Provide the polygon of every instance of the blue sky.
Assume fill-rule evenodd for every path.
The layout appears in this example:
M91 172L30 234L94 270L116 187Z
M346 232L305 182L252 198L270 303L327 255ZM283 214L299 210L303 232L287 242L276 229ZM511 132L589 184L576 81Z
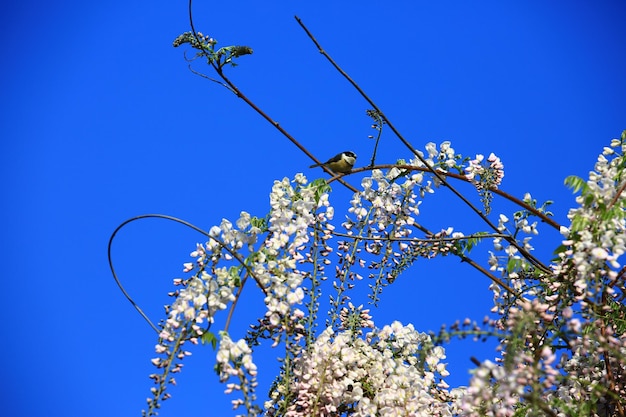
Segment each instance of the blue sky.
M109 235L120 222L138 214L159 213L180 217L206 229L226 218L235 219L242 209L263 216L272 181L304 171L311 179L323 174L307 169L311 162L232 93L189 72L180 49L171 48L172 39L189 28L185 1L36 2L27 0L5 8L0 20L3 33L0 114L3 237L0 241L5 292L2 388L0 398L6 416L138 416L148 394L155 336L117 289L107 267L106 248ZM322 57L292 18L297 13L325 48L368 93L416 148L448 140L464 155L497 153L507 170L502 189L520 197L527 191L540 201L552 199L556 220L563 223L574 199L562 182L567 175L587 175L603 146L626 129L625 6L623 1L425 2L420 1L374 2L263 2L241 1L233 5L196 1L195 28L218 39L220 46L244 43L255 50L229 72L231 79L253 100L322 160L348 148L360 155L357 165L366 163L372 150L366 104ZM487 280L452 258L420 263L390 289L373 319L381 326L398 318L426 331L468 316L480 320L491 306ZM151 317L158 321L172 278L182 276L181 266L202 236L161 220L148 220L127 226L114 244L113 257L125 286ZM212 372L213 352L207 348L194 351L160 415L229 416L229 403ZM467 233L481 229L469 212L442 190L421 206L428 226L434 230L452 225ZM470 355L489 358L490 347L465 342L448 352L454 384L466 383ZM410 156L389 132L384 137L378 160L381 164ZM546 230L537 246L545 258L558 243L559 236ZM349 201L349 194L338 188L332 197L338 212ZM257 361L271 369L276 353L266 349ZM262 312L252 301L240 313L242 319ZM513 207L498 204L494 212L512 213Z

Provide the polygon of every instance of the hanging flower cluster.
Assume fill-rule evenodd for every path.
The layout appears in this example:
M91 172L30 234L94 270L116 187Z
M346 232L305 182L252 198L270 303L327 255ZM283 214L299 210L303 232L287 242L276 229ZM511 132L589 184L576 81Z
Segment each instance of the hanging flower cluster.
M510 334L501 344L502 357L495 362L487 361L477 370L462 400L463 416L530 416L538 414L552 416L624 416L626 412L626 311L623 301L626 297L626 270L618 260L625 252L626 232L626 179L623 174L625 168L626 130L620 140L615 140L600 156L587 181L574 177L567 178L566 183L582 193L576 200L581 206L569 212L570 227L560 229L567 236L559 251L558 261L550 265L550 271L533 271L529 274L513 273L495 260L494 266L517 282L517 301L512 305L499 304L498 311L504 313L498 324Z
M291 385L287 388L291 394L289 404L266 403L266 409L280 410L282 405L286 409L285 416L327 416L350 415L354 416L397 415L425 416L440 415L451 415L457 411L449 402L452 396L441 378L449 375L441 360L446 358L443 348L433 346L429 336L415 331L412 325L403 326L399 321L390 325L368 333L363 340L350 331L336 333L329 327L318 337L314 344L295 361Z
M490 212L490 207L493 196L491 190L497 189L502 182L504 175L504 167L500 160L495 154L491 153L485 162L484 155L478 154L475 159L471 160L465 170L467 179L473 183L481 196L481 201L488 215Z

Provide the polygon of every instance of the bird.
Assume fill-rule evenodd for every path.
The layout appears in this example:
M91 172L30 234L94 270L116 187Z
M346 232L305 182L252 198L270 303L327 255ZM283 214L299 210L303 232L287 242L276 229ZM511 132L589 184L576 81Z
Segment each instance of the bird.
M310 168L316 168L314 167L324 166L336 173L347 173L351 172L356 160L357 156L354 152L350 151L345 151L338 154L331 158L327 161L323 163L315 164L310 166Z

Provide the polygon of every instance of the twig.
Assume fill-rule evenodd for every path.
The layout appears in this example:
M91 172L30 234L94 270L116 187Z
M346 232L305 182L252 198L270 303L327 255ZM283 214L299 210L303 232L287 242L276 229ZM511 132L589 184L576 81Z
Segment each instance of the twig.
M611 201L607 207L609 209L613 207L618 200L621 195L626 189L626 182L624 182L617 190L614 197Z
M278 122L274 120L245 95L224 75L222 67L212 62L211 64L216 72L224 82L229 90L234 93L237 97L241 99L253 109L295 145L295 146L316 163L321 163L309 150L284 129ZM192 0L189 0L188 5L189 20L192 33L200 45L203 45L198 36L193 23ZM338 181L352 191L356 193L357 189L353 186L341 178L337 178ZM325 166L321 165L324 170L331 175L335 174ZM212 81L217 81L208 77L204 77L209 79Z
M383 131L383 127L385 123L383 118L376 111L368 110L366 113L375 120L376 124L373 126L377 126L375 128L378 132L377 136L375 140L375 144L370 164L370 167L373 167L375 165L375 161L377 150Z
M331 235L350 239L368 241L386 241L409 242L421 242L425 243L436 242L453 242L476 238L476 239L491 238L504 238L506 235L498 233L490 234L474 234L457 237L444 237L422 238L402 238L384 237L366 236L368 237L349 235L349 234L332 231Z

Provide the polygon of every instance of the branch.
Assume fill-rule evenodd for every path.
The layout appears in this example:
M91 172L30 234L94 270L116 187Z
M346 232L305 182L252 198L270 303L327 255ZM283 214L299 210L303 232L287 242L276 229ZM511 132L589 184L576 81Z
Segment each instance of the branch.
M514 203L538 217L544 222L548 224L557 230L560 230L561 225L537 209L533 207L516 197L499 189L491 188L488 190ZM424 167L419 167L408 165L386 164L388 165L382 165L366 168L361 168L354 170L359 172L363 170L373 169L388 168L396 167L402 169L418 171L429 172L430 170ZM445 176L466 182L471 183L464 175L449 172L445 172Z
M560 230L560 225L540 211L521 200L501 190L492 188L491 191L531 212L542 220L558 230ZM518 249L525 258L535 266L548 274L552 274L549 268L517 243L514 237L510 235L502 235L502 237ZM386 164L369 167L365 167L353 169L352 173L368 171L375 169L394 168L427 172L432 172L428 168L409 165ZM465 176L458 174L445 172L445 176L467 182L471 182ZM499 234L501 232L496 228L496 233Z
M447 182L442 174L435 170L424 158L401 134L382 111L374 102L359 86L332 58L321 46L299 17L295 16L296 20L316 46L321 54L333 65L336 70L346 78L361 95L380 115L381 117L400 140L428 169L441 183L449 189L469 207L490 227L497 232L499 231L496 225L491 222L487 217L464 196ZM545 273L552 274L550 270L526 251L523 247L518 244L514 238L506 239L510 244L518 249L534 265Z
M238 97L241 99L253 109L295 145L295 146L316 163L322 163L313 154L282 127L278 122L274 120L253 102L235 85L224 75L222 66L214 64L216 63L211 61L211 64L225 84L206 76L204 77L216 82L226 87ZM198 36L193 23L192 4L192 0L189 0L188 5L189 19L191 31L199 44L202 44ZM338 180L343 185L352 191L356 193L357 189L353 186L345 181L341 178L333 178ZM332 171L325 166L321 165L326 172L331 175L335 175Z
M403 238L381 237L375 237L367 236L367 237L351 235L343 233L332 231L332 235L339 237L356 240L371 241L387 241L410 242L421 242L425 243L436 242L444 242L446 241L453 242L475 238L503 238L508 236L500 233L488 234L474 234L457 237L448 237L426 238ZM428 229L422 227L418 228L423 231ZM425 232L431 235L434 234L431 232Z

